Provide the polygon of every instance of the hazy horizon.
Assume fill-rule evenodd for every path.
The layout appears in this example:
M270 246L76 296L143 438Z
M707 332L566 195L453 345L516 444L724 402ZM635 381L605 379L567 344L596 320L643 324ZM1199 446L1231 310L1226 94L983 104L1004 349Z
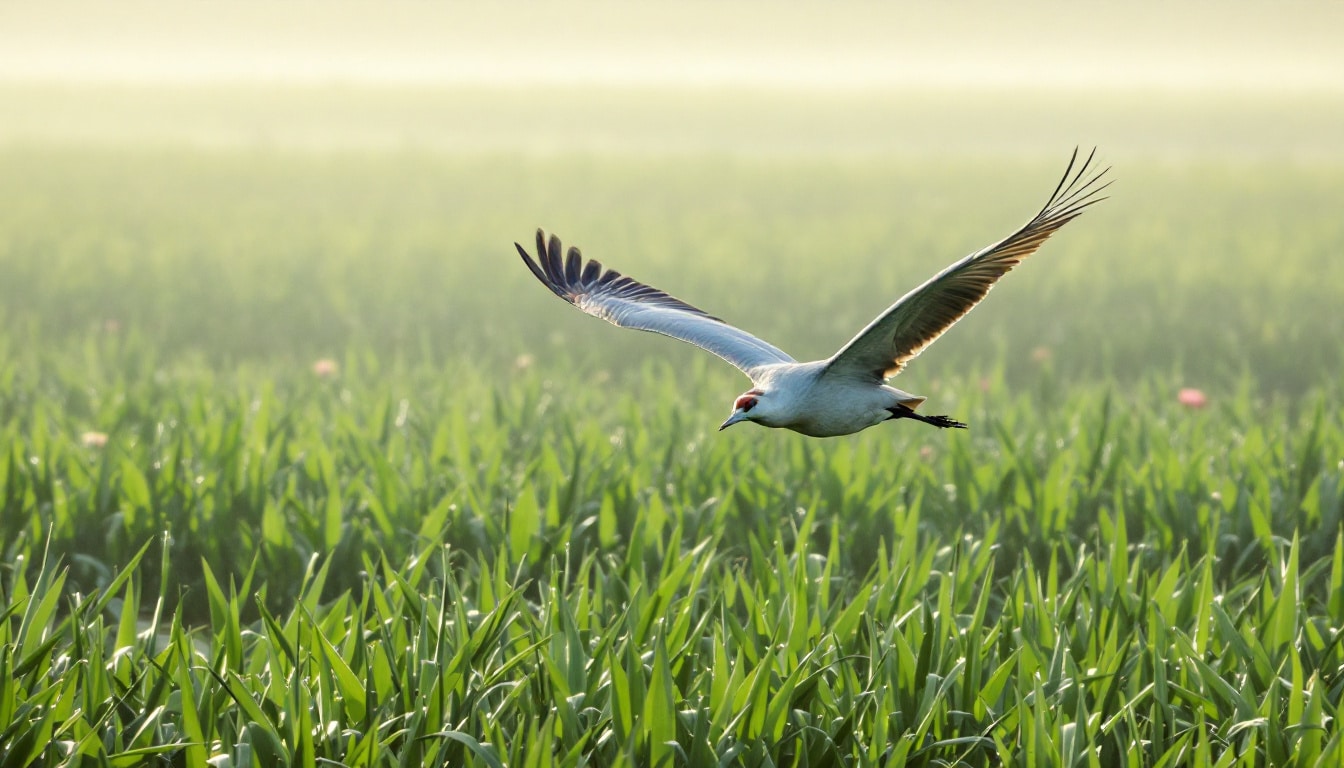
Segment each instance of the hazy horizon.
M1000 5L988 3L791 5L691 3L654 7L601 2L467 6L395 2L185 5L142 1L113 4L78 2L0 5L0 83L461 85L573 85L856 89L997 87L1254 91L1344 91L1344 49L1333 40L1344 26L1344 4L1301 4L1250 6L1212 4L1098 6Z

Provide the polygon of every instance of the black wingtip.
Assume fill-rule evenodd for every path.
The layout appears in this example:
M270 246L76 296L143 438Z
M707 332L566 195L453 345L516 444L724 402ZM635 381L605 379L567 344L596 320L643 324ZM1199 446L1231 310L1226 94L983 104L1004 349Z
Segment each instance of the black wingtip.
M651 303L692 313L719 322L724 321L662 291L623 275L616 270L604 269L602 263L594 259L585 260L579 248L572 247L566 252L559 238L538 228L536 234L537 249L535 257L515 241L515 247L534 276L555 294L573 305L579 296L596 291L606 296L647 303Z
M537 234L537 256L536 260L520 243L515 242L515 247L526 265L536 278L555 294L565 300L573 302L562 286L555 281L548 272L548 266L545 234L543 230L538 227Z
M1075 147L1065 171L1053 192L1035 218L1039 220L1047 219L1057 222L1070 220L1087 208L1108 198L1099 195L1113 183L1113 179L1109 179L1104 183L1099 183L1111 170L1110 166L1090 173L1098 149L1093 147L1082 163L1078 163L1081 147Z
M557 284L563 283L564 271L562 256L562 243L556 235L551 234L543 252L545 269L549 278Z
M565 271L564 275L567 284L572 285L577 284L579 281L583 265L582 255L579 249L571 246L568 250L565 260Z

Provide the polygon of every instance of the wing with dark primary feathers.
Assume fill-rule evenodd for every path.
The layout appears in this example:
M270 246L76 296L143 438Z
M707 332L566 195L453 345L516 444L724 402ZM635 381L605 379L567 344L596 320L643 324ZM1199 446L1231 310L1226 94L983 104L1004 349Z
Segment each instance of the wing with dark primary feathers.
M662 291L608 269L595 260L585 261L577 248L571 247L562 259L562 242L553 235L548 240L540 228L537 232L537 259L533 258L520 244L515 244L524 261L536 277L558 296L587 313L622 327L659 333L691 343L724 359L754 379L753 371L767 365L796 362L791 357L770 344Z
M1111 183L1098 184L1109 168L1089 174L1095 148L1075 173L1077 149L1056 189L1043 208L1024 226L1004 240L963 258L900 299L860 332L830 359L824 374L881 380L890 378L980 302L998 279L1034 252L1055 232L1090 206L1104 199L1097 195Z

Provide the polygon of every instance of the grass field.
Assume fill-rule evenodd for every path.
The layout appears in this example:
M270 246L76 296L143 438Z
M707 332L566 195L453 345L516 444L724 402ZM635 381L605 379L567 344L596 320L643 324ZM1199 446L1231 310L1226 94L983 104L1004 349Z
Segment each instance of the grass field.
M1045 201L1075 142L1052 101L1007 137L979 138L963 125L978 108L833 97L824 116L758 144L732 104L688 96L717 128L700 137L667 131L668 99L621 102L618 146L576 142L581 110L500 138L526 93L393 100L408 118L431 113L448 138L431 142L340 119L258 134L249 110L229 130L172 120L172 100L129 111L93 142L76 129L42 140L39 115L70 95L10 88L0 161L0 765L172 765L1338 765L1344 758L1344 391L1344 217L1344 157L1333 129L1340 101L1279 96L1291 118L1231 99L1163 107L1165 131L1103 98L1076 106L1100 130L1117 182L1110 199L1071 224L903 374L898 385L971 425L964 434L899 423L828 441L747 426L715 432L746 380L697 350L581 317L534 282L511 249L543 225L594 257L758 333L802 359L827 355L887 304L952 260L1009 232ZM784 97L763 95L748 111L786 118ZM483 112L474 129L452 135L455 115ZM1185 386L1206 394L1203 408L1177 401ZM897 142L904 109L922 116Z

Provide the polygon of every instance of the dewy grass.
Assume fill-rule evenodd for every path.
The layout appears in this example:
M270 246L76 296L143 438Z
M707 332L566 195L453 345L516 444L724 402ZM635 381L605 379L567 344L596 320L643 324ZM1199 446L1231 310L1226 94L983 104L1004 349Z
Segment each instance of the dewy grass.
M177 595L171 563L157 573L132 563L100 593L56 601L67 572L48 561L30 582L18 568L5 589L12 612L5 627L6 758L18 764L77 762L124 764L181 751L187 761L221 764L529 764L542 756L562 764L703 764L728 756L745 763L832 764L960 760L971 763L1198 762L1200 755L1280 764L1338 760L1336 676L1342 660L1332 614L1344 577L1338 558L1303 570L1298 540L1265 551L1270 567L1230 580L1218 578L1214 552L1179 551L1154 568L1130 541L1124 516L1100 515L1096 542L1055 547L1040 563L1027 551L1008 556L997 530L932 547L915 513L865 576L845 576L838 520L825 532L811 512L779 530L751 531L730 547L725 532L687 549L674 526L657 561L639 550L551 556L531 578L521 578L503 550L479 558L436 543L398 562L362 557L356 587L324 600L336 558L313 558L285 612L266 611L266 586L251 605L252 573L224 587L208 570L196 599L208 613L190 630L164 606Z
M1030 214L1011 204L1058 163L913 161L733 163L710 159L499 158L0 150L0 548L0 765L1122 765L1337 765L1344 759L1337 718L1344 687L1344 455L1335 254L1343 243L1337 170L1136 163L1108 206L1003 281L986 303L903 375L971 430L957 436L905 425L816 442L764 429L714 434L740 381L663 338L619 331L570 313L534 285L509 248L539 223L632 272L805 355L827 351L921 276ZM1203 401L1178 400L1180 387L1200 387Z

